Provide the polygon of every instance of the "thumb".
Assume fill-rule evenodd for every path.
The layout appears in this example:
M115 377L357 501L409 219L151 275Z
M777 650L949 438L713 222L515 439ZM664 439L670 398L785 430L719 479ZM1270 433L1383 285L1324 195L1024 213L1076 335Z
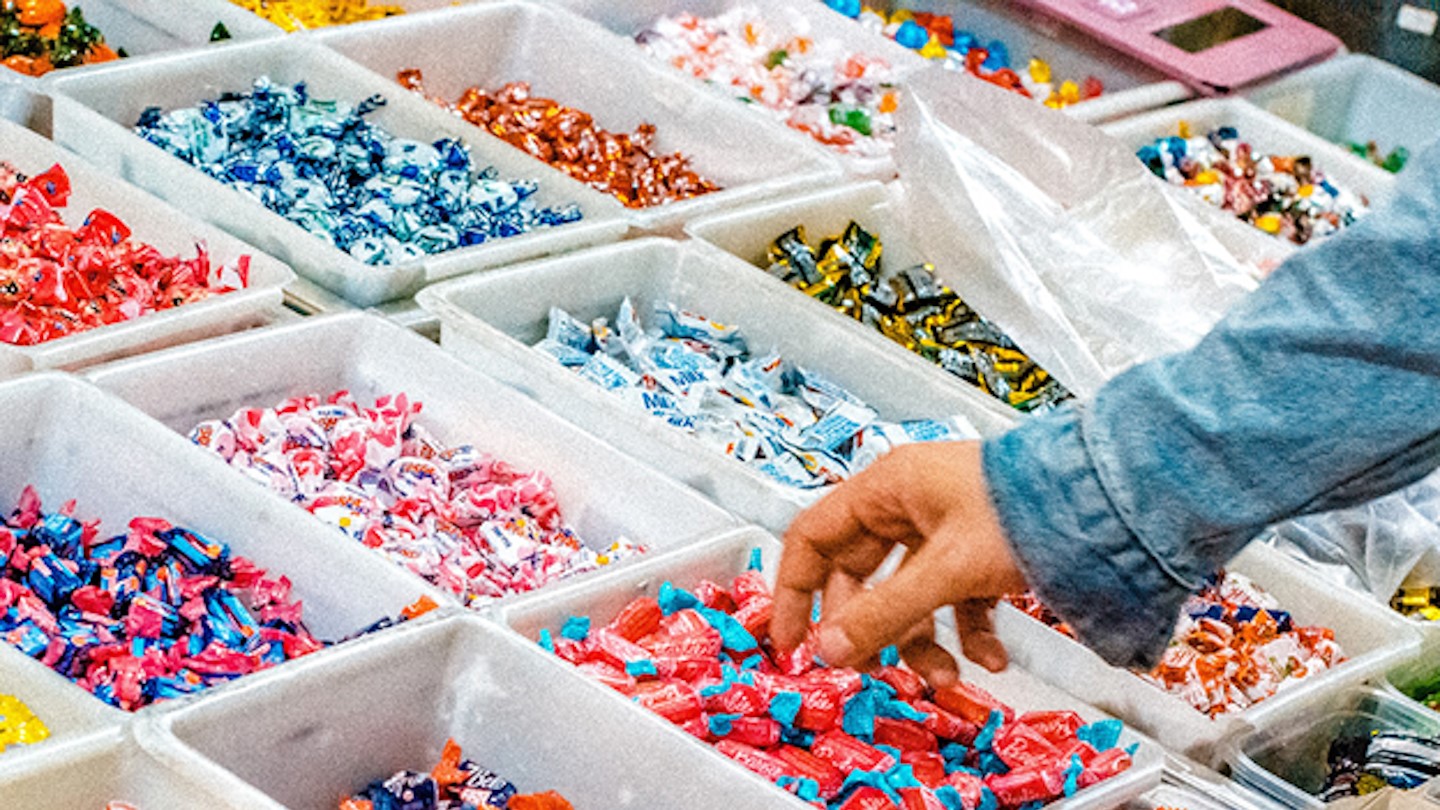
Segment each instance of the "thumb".
M935 610L956 600L952 595L958 578L952 569L940 544L931 542L916 549L898 571L872 589L855 594L823 621L819 634L819 653L826 663L832 666L857 666L868 660L884 647L903 637L912 628L930 618Z

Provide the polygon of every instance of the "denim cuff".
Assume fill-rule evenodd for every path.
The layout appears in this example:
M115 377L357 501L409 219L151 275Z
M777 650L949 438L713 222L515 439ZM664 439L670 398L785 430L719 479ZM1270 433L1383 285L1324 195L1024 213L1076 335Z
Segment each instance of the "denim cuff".
M1180 608L1191 592L1181 580L1171 575L1122 520L1097 473L1083 439L1079 412L1074 407L1027 420L1023 425L983 444L982 464L989 491L1004 530L1027 580L1042 601L1073 628L1079 640L1112 665L1147 669L1157 664L1173 634Z

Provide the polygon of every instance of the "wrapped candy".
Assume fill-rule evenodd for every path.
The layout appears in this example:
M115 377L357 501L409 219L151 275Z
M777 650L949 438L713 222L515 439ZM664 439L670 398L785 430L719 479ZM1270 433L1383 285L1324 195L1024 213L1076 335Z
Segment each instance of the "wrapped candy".
M43 741L49 737L50 732L43 722L22 702L15 696L0 694L0 753L4 752L7 747L15 745L27 745Z
M164 113L151 107L141 115L135 131L150 142L264 204L269 209L366 264L381 265L413 261L428 255L578 221L582 216L578 206L539 207L534 181L502 181L493 166L475 174L467 146L450 138L428 143L395 137L365 117L386 103L378 94L354 106L311 98L305 84L276 85L261 77L250 92Z
M79 6L68 10L62 0L10 0L0 5L0 57L5 67L22 74L39 76L56 69L116 60L123 55L106 44L103 34L86 21Z
M461 747L453 740L447 740L440 760L429 774L403 770L386 779L375 781L361 793L341 801L337 810L390 810L397 807L406 810L574 810L568 801L553 791L540 794L519 794L511 783L462 756Z
M929 60L936 61L949 70L966 73L1007 90L1043 103L1049 107L1058 109L1098 97L1104 93L1103 83L1095 76L1087 76L1078 84L1067 79L1056 84L1049 64L1038 58L1030 58L1024 73L1011 68L1008 46L1001 40L985 40L971 31L956 29L951 16L897 8L889 13L863 5L857 0L823 0L831 9L857 20L866 27L885 35Z
M1388 153L1383 153L1375 141L1369 141L1365 143L1348 142L1344 144L1352 153L1391 173L1397 173L1403 169L1409 158L1409 150L1402 146L1397 146Z
M1158 667L1140 677L1176 696L1212 718L1247 709L1297 681L1324 672L1346 659L1330 628L1296 625L1288 612L1281 610L1276 599L1240 573L1226 572L1218 574L1186 602L1174 636ZM1012 605L1069 635L1074 634L1031 593L1010 597Z
M686 13L660 18L634 37L646 52L691 75L735 91L739 97L776 113L786 124L843 153L863 157L884 156L891 149L895 127L893 116L899 98L890 64L879 57L847 52L838 41L783 36L770 27L755 7L742 5L709 19Z
M15 511L0 526L0 639L65 676L106 703L129 712L162 700L189 694L327 647L304 627L301 604L291 598L289 579L271 574L218 542L155 517L138 517L129 522L127 533L102 539L97 522L74 519L75 501L67 502L58 512L44 513L35 491L27 486ZM393 624L387 617L361 632L367 633ZM417 603L407 617L427 609Z
M328 524L475 607L497 598L536 589L559 579L585 573L645 551L621 537L602 552L588 548L565 522L552 484L543 472L521 470L468 444L444 445L414 421L422 406L401 394L379 397L371 408L362 407L344 390L323 398L313 395L290 398L272 408L243 408L226 420L203 422L190 431L190 438L251 478L303 507Z
M978 438L978 432L962 416L895 423L881 420L876 411L841 387L814 372L789 365L775 353L753 357L740 330L658 300L654 306L654 328L644 330L628 297L622 304L613 326L603 319L587 325L560 309L552 309L547 337L535 347L576 372L582 378L626 400L632 406L695 436L709 447L754 468L783 485L803 489L823 487L850 477L894 446L907 443Z
M892 340L1005 403L1025 412L1046 410L1073 396L1020 348L999 327L979 315L934 276L934 268L928 263L889 273L881 269L882 242L852 221L842 234L821 241L818 251L810 247L803 227L796 227L778 237L769 248L770 274L885 335Z
M1367 795L1390 787L1405 790L1418 787L1440 774L1440 738L1407 732L1379 730L1365 735L1345 735L1333 740L1327 753L1328 774L1318 797L1328 803L1349 796Z
M1235 127L1222 126L1201 137L1192 137L1187 123L1181 122L1177 136L1159 139L1139 150L1138 156L1154 174L1172 184L1185 187L1203 200L1272 235L1277 235L1299 245L1331 235L1354 222L1368 211L1368 200L1335 184L1306 156L1267 155L1256 151L1249 143L1242 141Z
M230 0L235 4L290 32L380 19L405 13L405 8L397 4L373 3L369 0Z
M249 256L240 256L233 264L214 266L202 245L192 259L166 256L154 247L130 238L130 229L115 215L100 209L93 210L78 229L67 226L58 211L66 206L71 187L69 177L59 164L31 178L9 163L0 162L0 275L0 342L16 345L33 345L109 324L125 321L245 287L248 283Z
M721 188L690 167L690 158L678 152L664 154L654 147L655 126L643 123L631 134L615 133L599 127L589 114L550 99L531 95L529 84L515 81L490 94L477 87L467 88L453 105L438 97L430 100L591 187L612 196L629 208L645 208L671 201L689 199ZM396 78L402 86L424 95L423 73L415 68L401 71Z
M713 746L719 752L811 804L830 810L873 810L1035 807L1066 796L1128 770L1135 747L1120 748L1121 721L1109 719L1088 723L1070 711L1018 712L976 685L964 682L932 691L916 673L902 665L894 647L881 652L879 666L869 672L824 666L813 653L812 638L788 655L776 651L767 635L773 597L758 569L736 576L729 589L706 579L689 592L665 581L656 597L637 597L606 625L573 616L558 637L542 630L540 644L584 673Z

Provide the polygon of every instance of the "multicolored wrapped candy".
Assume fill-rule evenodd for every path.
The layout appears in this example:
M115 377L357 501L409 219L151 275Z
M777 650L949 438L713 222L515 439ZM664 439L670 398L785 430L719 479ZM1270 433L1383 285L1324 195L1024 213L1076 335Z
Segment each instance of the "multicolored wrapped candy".
M1363 144L1349 141L1344 144L1351 152L1392 173L1397 173L1403 169L1409 158L1409 150L1403 146L1397 146L1388 153L1383 152L1375 141L1369 141Z
M798 226L778 237L769 248L770 274L841 312L875 329L896 342L1009 405L1026 412L1046 410L1073 396L1015 344L999 327L979 315L934 275L933 265L925 264L890 272L881 269L882 241L852 221L842 234L821 241L818 251L810 247L803 227Z
M893 115L899 100L891 65L880 57L848 52L839 41L783 36L768 25L756 7L742 5L709 19L686 13L658 19L634 38L646 52L691 75L735 91L740 98L775 112L786 124L843 153L858 156L875 157L889 154L895 129Z
M16 345L32 345L110 324L126 321L245 287L248 283L249 256L239 256L234 263L216 267L201 244L192 259L167 256L154 247L130 238L130 230L115 214L96 208L77 229L66 225L61 216L71 191L70 179L59 163L31 178L11 164L0 161L0 342Z
M1440 587L1429 586L1419 587L1400 587L1390 600L1390 605L1394 610L1412 618L1428 621L1440 621Z
M12 745L26 745L41 742L50 736L49 728L19 699L11 695L0 694L0 754Z
M372 407L362 407L345 390L323 397L316 395L292 397L271 408L243 408L227 419L202 422L189 433L190 438L251 478L307 509L317 517L474 607L507 595L529 591L645 551L621 537L601 553L588 548L564 520L556 492L544 472L521 470L469 444L444 445L415 420L423 406L401 393L379 397Z
M557 307L551 310L547 336L535 347L640 410L694 436L713 449L746 464L786 486L811 490L847 479L894 446L907 443L978 438L978 432L962 416L895 423L881 420L878 413L846 390L812 371L788 365L776 352L752 357L744 335L734 326L722 324L664 302L655 302L652 329L644 330L628 297L622 304L612 327L604 318L587 325Z
M402 6L395 4L373 3L369 0L230 0L235 4L290 32L380 19L405 13L406 9Z
M1133 752L1117 746L1123 727L1118 719L1087 723L1069 710L1020 713L968 681L934 691L890 649L881 654L879 667L867 673L824 666L813 653L813 637L789 655L776 652L767 635L773 600L762 573L752 569L735 578L729 589L708 579L689 591L664 583L657 597L639 596L604 626L585 617L571 617L557 637L544 630L539 643L590 676L715 747L717 751L817 807L840 810L956 810L1038 807L1128 770Z
M131 519L126 533L103 539L97 521L76 520L74 500L52 513L44 513L34 489L26 487L14 512L0 525L0 640L54 669L106 703L127 711L204 689L321 649L328 644L315 638L304 625L301 604L290 597L291 582L232 552L227 545L153 516ZM393 624L387 617L361 633ZM426 609L417 605L408 617Z
M1440 774L1440 739L1403 731L1377 731L1367 735L1346 735L1333 741L1327 753L1328 775L1319 797L1328 803L1349 796L1366 795L1390 787L1404 790L1418 787Z
M573 810L572 805L555 791L536 794L519 794L514 785L470 760L462 758L462 748L452 739L445 744L440 761L429 774L412 771L401 771L386 779L373 782L366 790L339 803L338 810Z
M532 95L528 82L512 82L491 93L474 86L465 90L453 105L440 97L430 99L536 158L556 167L575 179L613 197L629 208L645 208L673 201L688 199L719 190L720 186L700 175L690 164L691 159L680 152L662 153L654 147L655 127L648 123L640 125L633 133L615 133L599 127L591 115L553 100ZM396 80L406 88L424 95L423 74L418 68L400 71Z
M1023 73L1012 69L1008 46L1001 40L985 40L972 32L955 28L951 15L943 15L898 8L889 13L863 5L857 0L822 0L832 9L856 20L866 27L884 35L953 71L966 73L995 85L1058 109L1101 96L1104 91L1103 83L1096 76L1086 76L1079 85L1069 79L1056 84L1049 63L1032 57Z
M1297 625L1274 597L1242 575L1224 571L1211 579L1203 590L1186 601L1175 634L1158 667L1141 677L1212 717L1245 710L1291 684L1339 665L1346 659L1330 628ZM1030 593L1009 599L1016 607L1071 636L1073 632Z
M0 6L0 57L4 66L19 73L34 76L44 75L54 69L112 61L124 55L107 45L103 34L85 20L82 10L78 7L67 10L65 3L60 0L9 0Z
M268 208L368 265L398 264L466 246L578 221L582 214L577 206L539 207L534 198L538 187L534 181L504 181L492 166L476 174L468 148L458 140L444 139L429 143L396 137L365 118L387 102L379 94L354 105L312 98L305 84L277 85L262 76L248 93L226 95L195 107L165 112L151 107L142 114L135 131L149 141L264 204Z
M1201 137L1192 137L1188 125L1181 121L1177 136L1161 138L1137 151L1138 156L1154 174L1172 184L1185 187L1205 201L1264 231L1301 245L1330 235L1353 223L1368 211L1368 202L1363 196L1337 186L1306 156L1269 155L1256 151L1249 142L1242 141L1236 127L1222 126Z

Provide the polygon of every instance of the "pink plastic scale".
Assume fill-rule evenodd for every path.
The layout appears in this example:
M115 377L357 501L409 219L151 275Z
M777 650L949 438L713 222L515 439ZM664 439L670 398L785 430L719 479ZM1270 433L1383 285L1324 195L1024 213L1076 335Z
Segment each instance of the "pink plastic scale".
M1061 19L1113 47L1131 55L1208 95L1222 94L1333 55L1342 44L1336 36L1261 0L1018 0Z

